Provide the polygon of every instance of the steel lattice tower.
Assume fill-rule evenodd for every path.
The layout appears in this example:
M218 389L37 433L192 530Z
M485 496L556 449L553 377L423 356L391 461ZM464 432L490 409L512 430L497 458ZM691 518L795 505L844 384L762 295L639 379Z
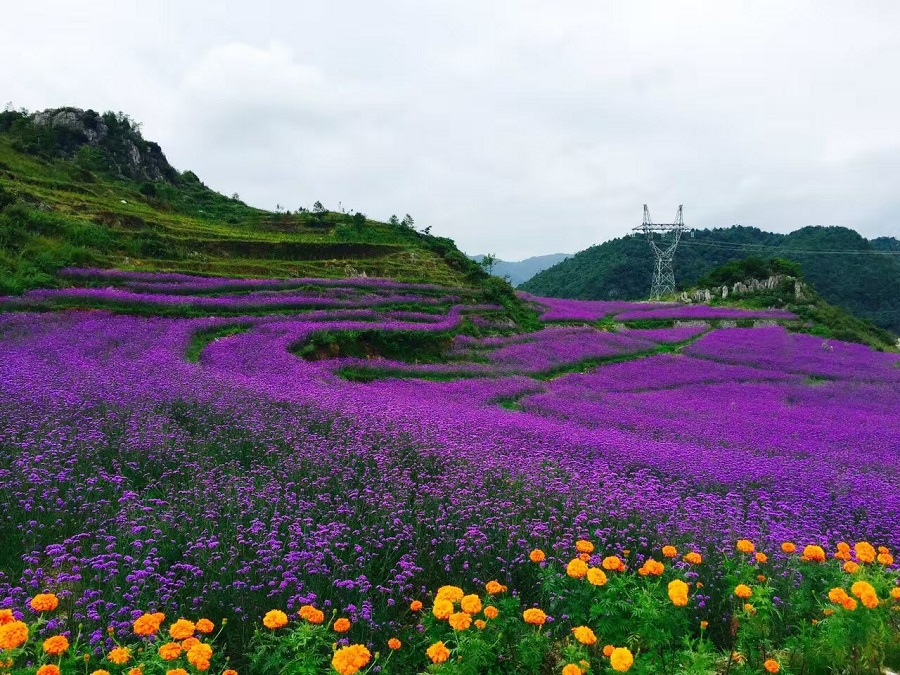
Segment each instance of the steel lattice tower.
M657 300L664 296L675 294L675 282L672 264L675 251L679 242L682 232L686 230L683 221L683 205L679 205L674 224L654 224L651 219L647 205L643 204L643 224L632 229L636 233L640 232L645 235L655 255L655 262L650 299ZM660 241L663 245L659 245L653 235L658 232L661 236ZM667 235L671 236L670 241L662 241Z

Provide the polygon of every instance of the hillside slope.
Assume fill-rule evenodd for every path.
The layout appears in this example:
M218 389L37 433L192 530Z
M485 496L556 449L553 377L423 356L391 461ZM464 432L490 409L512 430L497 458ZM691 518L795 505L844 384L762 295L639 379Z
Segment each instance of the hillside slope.
M511 261L497 260L491 271L492 274L501 278L508 278L510 283L517 286L525 282L540 272L559 263L573 254L558 253L532 257L519 261ZM480 264L485 255L476 255L471 258Z
M804 276L829 302L896 332L900 332L900 256L888 255L896 244L896 239L884 238L870 242L854 231L839 227L806 227L786 235L765 232L755 228L734 226L727 228L695 231L693 237L682 238L675 260L676 281L681 289L695 285L701 277L725 263L752 255L778 256L800 264ZM652 254L644 238L624 237L591 247L541 273L522 285L521 289L538 295L580 299L639 299L648 296L652 272Z
M192 171L179 172L170 166L159 146L142 138L138 125L125 115L65 108L35 113L8 111L0 113L0 294L21 292L30 288L59 284L58 270L71 265L252 277L330 277L364 275L447 285L479 285L488 277L449 240L416 231L400 223L383 223L366 218L364 214L337 213L318 208L290 213L271 213L209 190Z

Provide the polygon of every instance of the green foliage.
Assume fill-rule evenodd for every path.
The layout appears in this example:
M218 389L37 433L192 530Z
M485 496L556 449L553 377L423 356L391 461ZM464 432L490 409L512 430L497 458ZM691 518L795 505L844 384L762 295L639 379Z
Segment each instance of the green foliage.
M445 332L441 333L426 331L386 331L368 330L326 331L318 332L302 343L292 348L292 352L308 360L317 360L342 357L368 358L385 358L397 361L430 363L441 360L445 357L452 345L454 333Z
M250 324L232 324L228 325L216 326L200 330L192 334L190 343L185 353L185 357L188 362L196 363L199 362L203 349L216 340L222 338L242 333L247 331L253 326Z
M799 278L801 274L799 265L790 261L780 258L775 258L766 260L753 256L742 259L729 261L724 265L709 272L700 278L697 285L701 287L731 285L751 279L763 280L775 275L784 275Z

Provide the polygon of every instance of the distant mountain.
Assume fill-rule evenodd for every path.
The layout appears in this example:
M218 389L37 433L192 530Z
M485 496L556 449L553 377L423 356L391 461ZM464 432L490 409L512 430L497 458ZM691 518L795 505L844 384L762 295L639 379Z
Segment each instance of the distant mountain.
M540 272L572 256L572 254L558 253L532 257L519 261L497 261L493 268L492 273L499 277L508 277L512 286L517 286L525 282ZM470 256L477 262L481 262L483 255Z
M699 279L721 265L752 255L762 257L781 257L800 264L804 277L815 286L827 301L900 334L900 255L891 255L900 250L900 240L885 236L870 242L851 229L839 227L806 227L785 235L737 225L733 227L694 231L693 236L683 237L675 257L676 282L681 289L696 285ZM641 299L647 297L651 285L653 257L646 241L639 237L624 237L591 247L541 272L519 286L522 290L545 296L581 299Z

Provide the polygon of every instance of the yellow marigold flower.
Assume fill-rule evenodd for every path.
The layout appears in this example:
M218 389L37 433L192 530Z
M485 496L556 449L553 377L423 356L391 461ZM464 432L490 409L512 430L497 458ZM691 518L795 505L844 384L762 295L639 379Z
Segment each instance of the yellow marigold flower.
M583 675L583 672L579 666L571 663L564 666L562 670L562 675Z
M670 599L675 606L686 606L688 603L688 585L682 580L677 579L672 581L668 585L668 595Z
M677 548L671 545L663 546L662 551L663 556L670 558L673 558L677 556Z
M523 613L523 618L526 623L539 626L543 625L546 621L546 615L542 610L534 608L528 608Z
M160 630L161 620L157 620L160 615L154 614L146 614L146 613L134 621L133 625L133 629L136 634L142 636L148 636L156 634Z
M185 669L181 668L176 668L174 669L170 669L166 671L166 675L188 675L187 671Z
M278 629L284 627L288 622L287 614L280 610L274 609L266 613L263 619L263 626L272 630ZM172 631L176 624L175 624L170 629L170 633L174 638L179 639ZM193 626L190 632L193 633Z
M69 642L67 638L63 636L54 636L45 640L42 645L44 652L51 655L59 655L66 651L69 647Z
M584 553L591 554L594 550L594 545L589 541L583 539L576 541L576 550L580 553Z
M14 620L1 626L0 627L0 650L10 650L18 648L28 640L29 634L29 628L23 621Z
M885 566L889 566L893 564L894 560L893 556L888 553L879 553L877 556L877 561L881 564Z
M763 564L767 563L768 560L767 555L761 552L757 552L755 555L755 560L756 558L757 563Z
M444 599L436 599L433 608L433 615L440 620L446 620L454 611L454 607L451 601Z
M393 637L388 640L387 646L388 644L389 649L393 650L397 650L401 648L402 644L400 640L394 637Z
M606 584L608 580L606 574L601 568L592 567L587 570L587 579L590 584L596 586L602 586Z
M117 647L110 651L107 657L108 660L113 663L119 665L125 664L131 657L131 653L129 649L121 647Z
M861 598L863 594L870 593L875 593L875 589L872 585L865 581L860 580L853 583L851 587L850 592L857 597Z
M592 629L586 626L579 626L572 629L575 639L582 644L590 646L596 643L597 639L595 634Z
M735 587L734 594L738 597L742 599L746 599L752 597L752 589L744 584L740 584Z
M755 607L750 603L745 603L743 607L744 611L751 614L755 614L756 612Z
M51 593L46 594L39 594L33 597L30 602L30 605L32 609L38 612L42 612L53 611L58 607L59 601L56 595Z
M168 631L172 639L179 640L183 640L193 635L196 627L194 623L186 619L181 618L171 625ZM274 610L265 615L268 619L274 612L278 612L284 619L283 625L287 623L287 618L284 613ZM264 624L268 627L272 628L264 619Z
M786 553L790 554L796 552L796 546L793 542L786 541L781 544L781 550Z
M876 556L876 552L873 546L867 542L856 542L854 549L855 555L858 560L864 563L870 563L874 562Z
M481 599L476 594L469 594L471 595L464 596L460 602L460 604L462 611L468 614L475 614L481 611L482 607Z
M339 675L353 675L366 666L369 662L371 658L371 654L365 646L358 644L354 644L337 650L334 654L332 661L332 665Z
M11 609L0 609L0 626L10 623L15 620L15 618Z
M700 626L701 630L704 630L708 628L709 624L709 622L705 620L704 620L700 622Z
M501 584L495 580L491 580L486 585L486 592L491 595L495 595L507 591L507 587Z
M582 560L578 558L573 558L568 564L566 570L567 575L573 578L582 578L588 573L588 565Z
M687 562L693 564L698 564L702 563L702 556L697 552L690 552L685 555L683 559Z
M487 618L491 619L495 619L499 615L499 611L494 605L489 605L484 608L484 614Z
M423 606L422 602L418 600L415 600L410 603L410 610L414 612L416 612L421 610Z
M103 669L100 669L92 671L90 675L110 675L109 671Z
M343 633L349 631L351 627L351 623L348 618L343 618L343 617L336 620L333 626L334 630L339 633Z
M204 634L208 634L213 632L214 628L214 624L209 619L201 618L196 624L196 628L197 632Z
M742 653L736 652L732 652L731 659L737 663L741 664L746 661L746 657Z
M614 649L610 657L610 664L613 670L620 672L625 672L629 670L633 663L633 656L629 649L624 647L619 647Z
M824 549L816 545L808 545L804 547L801 559L805 561L818 562L826 562L826 555Z
M900 600L900 587L896 587L891 590L891 596L893 599Z
M453 630L461 631L466 630L471 626L472 619L470 614L463 612L454 612L448 619L449 624Z
M182 649L181 645L176 642L170 642L161 645L158 649L158 654L163 660L168 661L174 660L180 656Z
M620 558L616 556L608 556L603 559L602 563L602 567L606 570L614 571L618 571L624 569L624 564Z
M486 626L486 622L484 620L478 619L479 620L475 620L474 624L479 630L483 630Z
M755 545L749 540L745 539L739 539L736 545L737 550L744 553L753 553L755 549Z
M605 657L610 657L615 649L613 645L608 644L603 647L603 648L602 652Z
M38 668L35 675L60 675L61 673L60 669L58 666L51 664L46 664Z
M831 608L825 608L823 611L823 615L827 617L828 616L830 616L834 614L834 610Z
M435 599L442 599L447 600L453 603L457 602L464 597L464 593L462 589L458 587L449 585L439 588Z
M851 560L844 563L843 570L848 573L853 574L857 572L860 568L860 565L855 562Z
M445 645L443 641L438 641L429 647L426 651L426 653L432 662L436 664L446 662L450 656L450 652Z
M627 557L629 556L631 552L630 549L623 549L622 554L623 556Z
M537 563L543 562L546 558L544 551L540 549L535 549L530 552L529 557L532 562Z
M766 671L770 673L778 673L780 670L780 666L778 662L772 659L767 659L763 664Z

